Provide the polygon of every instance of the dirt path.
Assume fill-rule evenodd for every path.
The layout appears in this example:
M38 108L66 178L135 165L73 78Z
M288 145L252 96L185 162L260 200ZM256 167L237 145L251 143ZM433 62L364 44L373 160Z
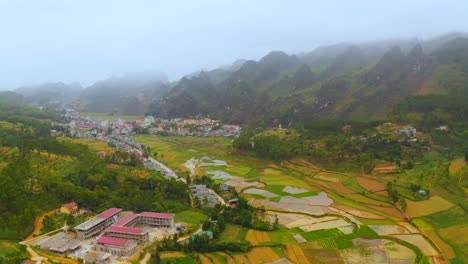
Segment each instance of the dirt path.
M56 210L55 209L48 212L45 212L40 215L37 217L36 218L34 224L34 231L24 240L28 240L34 237L34 235L39 235L41 232L41 228L42 230L43 226L42 222L45 216L50 216L54 214Z

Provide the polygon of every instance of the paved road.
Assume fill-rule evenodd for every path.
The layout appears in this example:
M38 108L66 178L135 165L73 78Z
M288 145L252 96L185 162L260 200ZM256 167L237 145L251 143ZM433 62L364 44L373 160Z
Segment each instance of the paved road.
M155 164L155 166L163 170L165 174L171 176L169 177L174 177L178 180L183 181L185 184L186 182L186 180L182 178L181 178L171 169L164 164L151 157L149 157L148 160L154 164Z

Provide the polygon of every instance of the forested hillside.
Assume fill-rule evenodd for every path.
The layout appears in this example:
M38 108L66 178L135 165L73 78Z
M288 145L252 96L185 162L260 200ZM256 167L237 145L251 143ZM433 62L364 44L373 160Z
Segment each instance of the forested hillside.
M62 204L72 201L76 201L84 208L99 210L115 206L140 211L148 210L157 211L176 211L186 208L188 203L188 190L186 185L177 181L170 181L165 179L157 173L152 173L150 177L136 178L131 174L135 168L117 165L113 166L107 166L106 161L99 158L95 152L86 146L50 137L49 132L51 128L49 120L61 120L50 110L15 106L1 103L0 109L0 239L22 239L32 231L35 217L41 212L55 208Z

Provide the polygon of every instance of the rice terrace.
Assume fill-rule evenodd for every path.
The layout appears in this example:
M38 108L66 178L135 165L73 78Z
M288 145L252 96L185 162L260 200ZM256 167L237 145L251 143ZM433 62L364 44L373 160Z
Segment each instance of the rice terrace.
M429 200L406 200L407 207L404 211L392 204L387 191L387 183L391 181L397 183L405 176L401 174L364 174L357 172L348 172L341 169L335 171L330 168L324 169L303 159L294 159L277 162L260 159L251 154L231 152L228 139L169 137L138 135L137 140L148 145L161 156L165 158L171 167L188 173L193 177L204 175L211 176L217 183L224 183L232 187L253 206L265 210L269 219L276 219L280 229L273 231L260 231L236 225L228 225L225 231L219 236L219 241L249 241L255 249L244 254L236 253L228 254L221 252L203 254L202 263L384 263L447 263L454 260L454 250L463 255L466 254L466 245L447 235L449 227L454 226L450 222L446 228L441 228L429 218L459 208L454 200L442 188L436 188ZM191 168L183 167L189 163ZM203 162L186 162L203 160ZM466 228L459 231L466 232Z

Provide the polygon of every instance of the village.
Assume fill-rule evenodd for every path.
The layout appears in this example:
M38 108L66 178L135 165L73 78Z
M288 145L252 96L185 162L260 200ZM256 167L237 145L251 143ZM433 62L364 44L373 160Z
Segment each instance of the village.
M110 120L103 118L93 118L86 116L86 113L81 114L73 109L66 108L57 110L62 113L64 117L71 121L67 124L55 124L57 125L68 128L67 136L82 138L90 138L95 137L99 139L109 135L118 135L147 134L153 134L169 136L186 136L209 137L213 136L230 137L239 137L241 130L241 126L233 124L222 124L221 121L208 118L198 118L190 119L178 118L168 119L156 118L152 116L147 116L141 119L127 120L119 118L115 120ZM58 133L56 130L53 134Z

